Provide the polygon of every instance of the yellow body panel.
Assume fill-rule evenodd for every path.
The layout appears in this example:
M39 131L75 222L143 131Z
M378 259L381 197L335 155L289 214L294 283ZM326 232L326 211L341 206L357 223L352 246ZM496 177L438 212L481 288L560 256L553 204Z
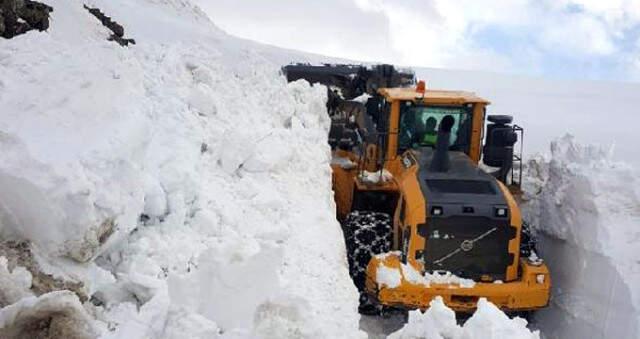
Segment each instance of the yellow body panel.
M461 91L435 90L429 89L422 93L416 91L415 88L384 88L379 90L379 93L388 101L421 101L427 104L453 104L476 103L489 104L489 101L486 100L477 96L471 92Z
M501 182L497 181L498 185L502 191L508 205L511 216L511 226L517 228L516 237L510 240L508 246L509 251L514 257L514 263L507 268L506 279L507 281L511 281L517 278L518 274L518 264L520 256L520 243L522 223L522 219L520 210L516 202L508 188Z
M486 103L481 104L476 104L473 111L472 130L471 138L472 142L471 143L469 152L469 156L474 163L479 163L481 157L481 153L482 135L484 127L485 115L485 111Z
M399 125L400 105L400 101L393 101L391 104L390 118L389 123L389 128L388 145L386 159L392 160L396 159L397 155L398 139Z
M476 282L473 287L462 287L456 284L432 284L426 285L409 282L402 271L400 258L396 255L390 254L383 258L373 257L367 268L367 279L366 283L367 291L375 300L384 305L412 309L427 309L431 300L437 296L441 296L446 305L456 311L463 312L471 312L475 310L478 299L482 297L486 298L500 308L506 311L521 311L534 310L548 305L551 282L547 265L534 266L523 260L519 262L522 273L518 279L511 282L501 283L488 283ZM378 283L375 279L379 268L384 267L390 269L395 269L401 272L400 285L390 287ZM544 275L544 280L538 277Z

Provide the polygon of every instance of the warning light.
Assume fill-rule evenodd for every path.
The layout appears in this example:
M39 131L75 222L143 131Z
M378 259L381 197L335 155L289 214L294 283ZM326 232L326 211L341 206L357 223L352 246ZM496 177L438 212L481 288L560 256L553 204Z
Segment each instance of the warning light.
M424 94L426 90L426 85L425 81L421 80L419 80L416 88L416 92Z

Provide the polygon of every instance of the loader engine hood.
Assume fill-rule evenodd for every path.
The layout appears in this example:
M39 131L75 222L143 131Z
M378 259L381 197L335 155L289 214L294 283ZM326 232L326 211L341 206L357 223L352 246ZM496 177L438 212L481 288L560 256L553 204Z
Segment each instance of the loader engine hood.
M425 198L427 220L425 224L419 225L418 233L425 238L424 264L427 271L446 270L464 278L487 281L505 280L507 268L516 259L509 252L509 241L516 236L516 228L511 225L509 207L504 195L495 178L480 169L463 152L447 151L450 164L446 171L436 170L430 163L438 158L438 153L429 147L420 151L421 164L418 179Z

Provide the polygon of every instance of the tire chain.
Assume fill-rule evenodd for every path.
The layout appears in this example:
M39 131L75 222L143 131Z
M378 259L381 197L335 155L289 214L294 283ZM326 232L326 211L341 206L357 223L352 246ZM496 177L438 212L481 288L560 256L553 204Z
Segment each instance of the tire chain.
M537 252L537 239L533 231L533 227L529 224L527 222L523 222L522 225L521 236L520 251L522 257L529 257L531 254L531 252Z
M388 252L391 248L392 230L391 219L389 215L385 213L366 211L353 211L347 217L344 223L345 236L347 248L349 271L353 281L360 292L363 292L365 287L366 271L367 266L371 258L375 255Z

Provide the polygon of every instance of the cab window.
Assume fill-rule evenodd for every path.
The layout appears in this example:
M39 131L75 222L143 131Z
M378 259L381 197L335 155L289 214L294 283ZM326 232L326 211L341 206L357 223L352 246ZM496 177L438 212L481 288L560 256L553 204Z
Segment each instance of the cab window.
M422 147L435 147L437 138L437 133L440 123L445 116L449 115L453 117L454 121L449 141L451 150L455 150L467 152L470 144L472 116L472 111L471 107L463 106L434 106L416 105L410 102L401 105L398 141L399 153L411 148L416 149Z

